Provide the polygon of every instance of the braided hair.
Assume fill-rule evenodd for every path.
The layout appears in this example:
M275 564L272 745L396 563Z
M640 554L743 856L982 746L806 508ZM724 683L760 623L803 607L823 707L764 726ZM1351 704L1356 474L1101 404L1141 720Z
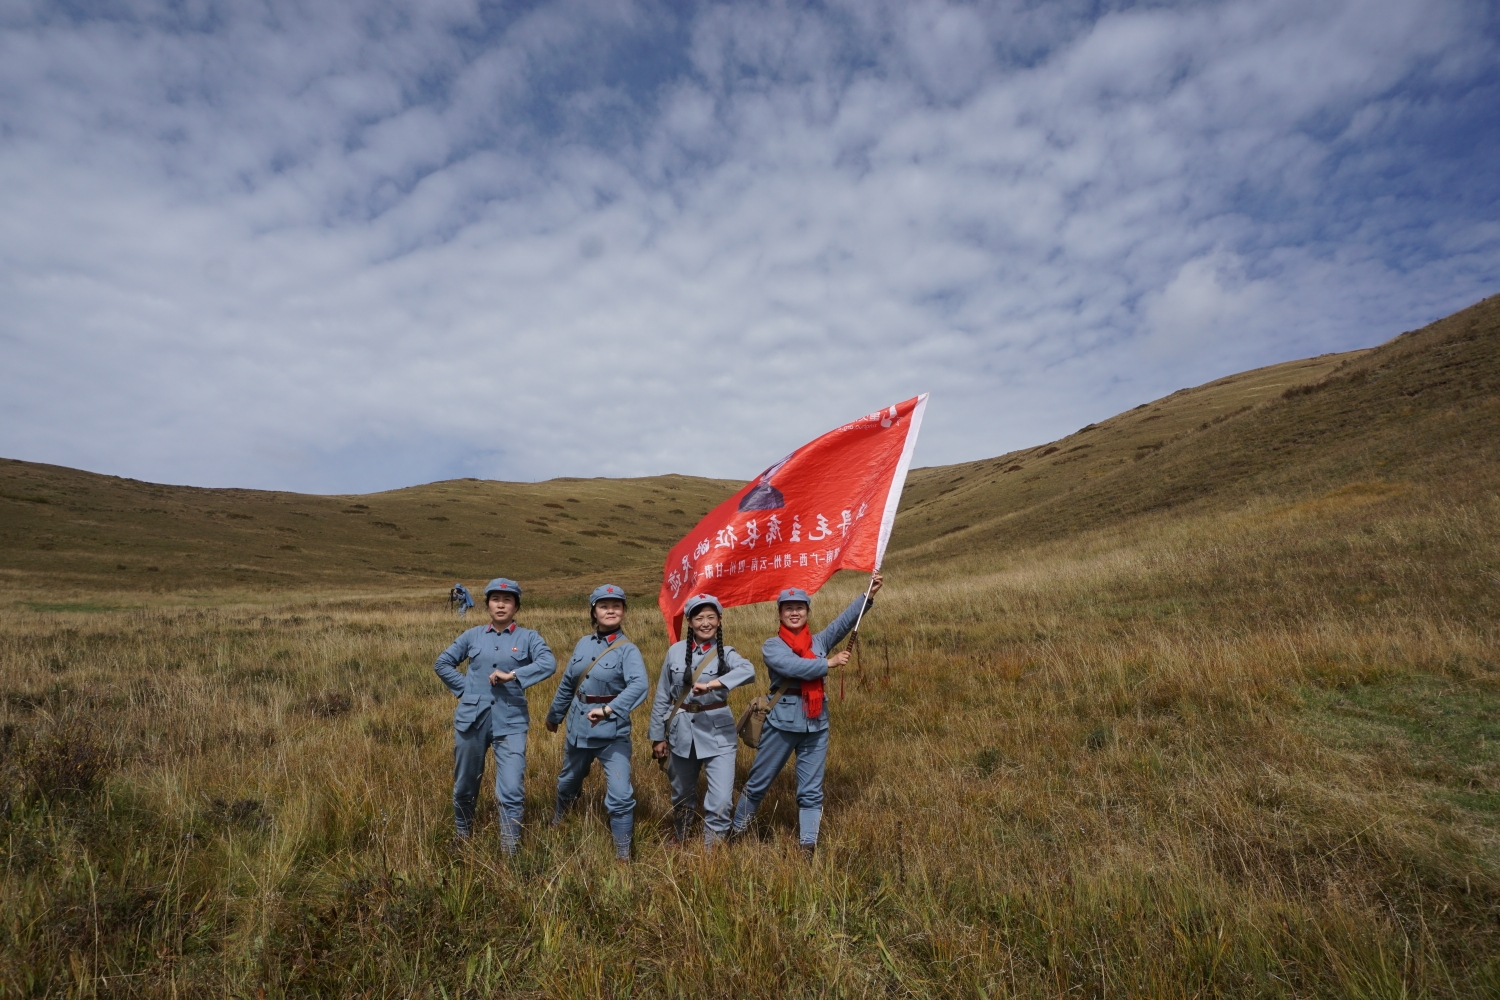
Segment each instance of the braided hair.
M716 632L716 637L718 661L718 665L716 668L716 673L722 672L726 665L723 636L723 616L720 614L720 622Z

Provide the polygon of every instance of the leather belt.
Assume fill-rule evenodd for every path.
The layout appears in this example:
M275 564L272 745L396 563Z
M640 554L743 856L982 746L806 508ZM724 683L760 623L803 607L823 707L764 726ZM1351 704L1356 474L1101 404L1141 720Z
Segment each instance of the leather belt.
M581 699L584 703L591 704L606 704L612 702L616 696L610 695L604 696L582 696Z
M719 701L713 703L701 704L693 703L682 706L682 711L695 714L703 712L727 707L727 701Z
M800 697L802 692L800 686L792 688L784 689L781 693L780 697Z

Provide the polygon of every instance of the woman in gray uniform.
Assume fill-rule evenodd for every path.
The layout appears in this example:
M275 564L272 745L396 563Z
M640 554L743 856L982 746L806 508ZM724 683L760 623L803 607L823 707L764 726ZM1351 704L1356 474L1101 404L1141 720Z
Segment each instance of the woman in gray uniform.
M710 848L727 836L730 824L737 741L734 717L727 704L727 691L754 679L754 665L731 647L724 646L722 632L722 606L716 597L704 594L690 597L684 606L688 636L667 649L657 687L648 732L657 759L667 759L674 813L674 843L685 843L693 815L700 769L706 770L708 786L704 804L704 845Z
M778 597L779 632L765 641L761 650L772 688L780 692L763 728L760 745L732 819L731 838L743 835L774 778L794 754L796 758L796 796L799 809L799 840L802 850L810 855L815 850L821 822L829 723L824 681L830 670L847 664L850 651L832 652L869 606L865 595L858 596L828 627L814 635L809 624L810 595L795 588L782 591ZM878 572L871 577L869 604L884 582Z
M565 720L567 732L563 765L558 778L556 808L551 825L558 826L577 797L596 757L602 763L606 779L605 804L618 857L623 861L630 858L635 802L631 777L631 712L645 701L649 681L639 649L626 638L621 628L627 604L622 587L606 584L592 592L590 615L595 631L580 639L566 668L545 721L547 730L554 733Z
M467 630L437 658L433 669L458 700L454 716L454 810L457 839L466 842L472 833L476 801L488 751L493 750L496 764L495 793L500 815L501 851L514 855L521 837L529 711L524 690L551 677L556 669L553 653L538 632L516 625L522 591L517 581L498 577L487 584L485 595L491 623ZM456 670L467 659L467 673Z

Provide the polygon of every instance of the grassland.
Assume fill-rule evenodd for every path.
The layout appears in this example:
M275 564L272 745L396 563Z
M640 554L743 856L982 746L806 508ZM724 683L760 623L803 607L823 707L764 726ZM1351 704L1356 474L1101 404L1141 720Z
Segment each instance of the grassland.
M588 588L579 576L605 572L635 590L655 592L665 553L701 516L743 483L679 475L624 480L562 479L530 484L459 479L370 495L325 497L263 491L167 486L0 458L0 589L32 603L55 588L65 596L41 604L78 603L65 595L87 590L109 606L129 605L141 594L172 594L176 600L214 605L228 592L254 599L316 591L338 596L426 591L442 595L455 579L481 584L507 566L547 600L578 599ZM1221 422L1294 386L1313 382L1362 352L1281 364L1186 390L1048 445L972 464L913 470L902 507L897 550L978 525L997 516L1047 510L1058 499L1109 474L1133 457L1151 454L1206 423Z
M35 596L53 589L102 595L160 593L215 603L224 592L255 594L326 592L338 595L438 587L445 593L455 580L483 583L505 564L553 599L575 594L583 571L604 566L627 582L656 589L664 551L739 483L681 476L631 480L559 479L533 485L465 479L361 496L314 496L263 491L164 486L13 460L0 460L0 588Z
M436 484L406 492L413 517L324 514L323 559L292 564L279 584L201 572L186 555L147 578L93 552L111 538L152 559L151 538L187 537L141 518L96 512L92 537L57 492L7 508L40 518L44 508L57 548L30 549L7 514L7 605L0 609L0 991L7 995L735 996L1500 996L1500 301L1491 301L1373 350L1247 373L1102 421L1068 439L988 462L915 473L888 562L889 587L865 632L862 663L835 680L825 839L817 859L803 863L791 848L796 803L784 777L758 817L758 839L709 855L665 846L666 786L637 746L638 858L628 870L611 862L596 776L587 810L551 833L546 817L561 739L533 726L523 851L511 863L499 857L492 813L471 850L449 849L450 701L429 673L456 625L439 610L445 579L359 574L392 549L368 541L362 517L413 525L422 505L456 499L484 512L483 489L565 504L580 484ZM545 599L522 614L555 648L567 649L585 625L574 595L589 579L549 573L559 532L526 540ZM275 533L268 510L254 522L208 521L197 550L228 562ZM662 481L590 482L616 527L668 488ZM728 641L750 651L772 629L768 608L734 609ZM644 601L632 608L630 627L655 673L666 637ZM16 465L4 489L24 499L74 474ZM646 574L642 556L578 536L609 568ZM855 580L837 580L817 599L823 618L854 593ZM57 567L77 575L66 595L35 553L72 552ZM732 486L680 481L703 510ZM552 685L533 694L538 719Z

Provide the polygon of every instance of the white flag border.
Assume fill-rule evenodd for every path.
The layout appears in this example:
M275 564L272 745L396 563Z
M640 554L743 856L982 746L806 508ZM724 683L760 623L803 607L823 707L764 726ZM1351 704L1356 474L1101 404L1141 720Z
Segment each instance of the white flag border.
M929 394L924 392L917 397L917 402L911 414L910 424L899 461L893 474L878 537L874 565L876 573L880 570L887 545L893 528L895 516L915 447Z

